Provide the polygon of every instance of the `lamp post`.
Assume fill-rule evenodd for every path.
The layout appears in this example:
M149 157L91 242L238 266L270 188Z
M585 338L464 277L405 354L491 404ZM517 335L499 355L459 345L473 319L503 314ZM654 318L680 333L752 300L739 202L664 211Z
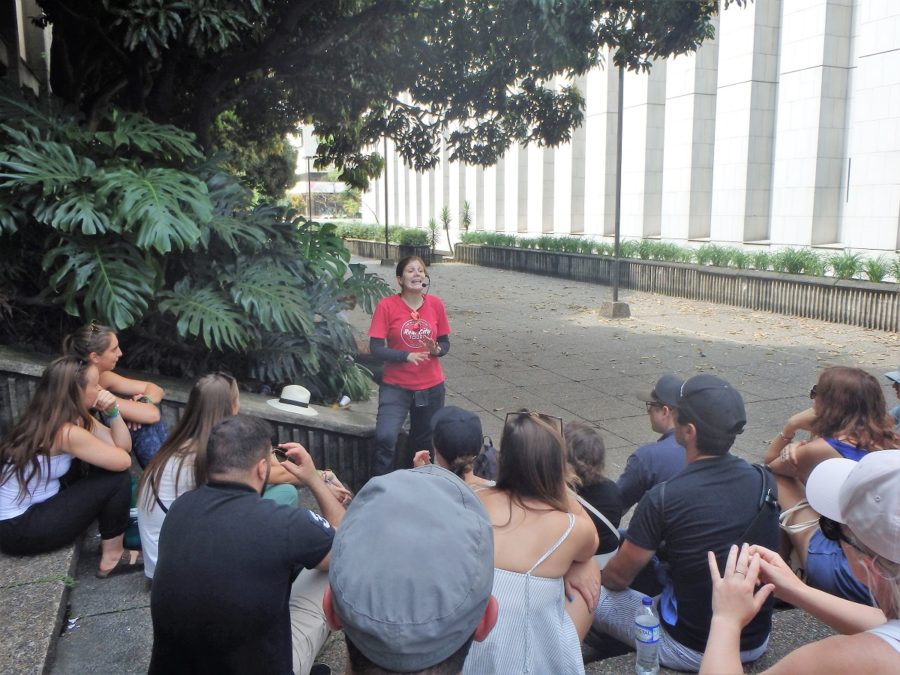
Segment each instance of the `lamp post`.
M623 135L624 100L624 65L618 65L617 141L616 150L616 172L614 238L614 257L612 271L612 301L603 302L600 309L600 314L607 318L630 318L630 308L627 303L619 301L620 236L621 214L622 155Z
M312 212L313 214L311 179L311 161L315 158L315 154L311 156L305 156L307 163L307 172L308 194L308 220L312 221Z

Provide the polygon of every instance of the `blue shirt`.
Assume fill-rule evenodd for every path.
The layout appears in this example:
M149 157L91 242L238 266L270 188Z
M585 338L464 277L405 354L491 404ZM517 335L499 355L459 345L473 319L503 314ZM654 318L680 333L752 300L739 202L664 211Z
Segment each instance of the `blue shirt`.
M626 512L654 485L668 480L682 471L686 465L684 448L678 444L674 436L674 430L669 430L656 442L641 446L628 458L625 469L617 481L621 497L622 514Z

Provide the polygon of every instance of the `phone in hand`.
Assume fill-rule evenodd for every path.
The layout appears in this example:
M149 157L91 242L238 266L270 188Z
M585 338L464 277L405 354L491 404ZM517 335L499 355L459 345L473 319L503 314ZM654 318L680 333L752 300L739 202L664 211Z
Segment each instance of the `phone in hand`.
M285 462L290 462L295 464L299 463L291 457L286 454L281 448L277 447L273 447L272 452L278 461L282 463Z

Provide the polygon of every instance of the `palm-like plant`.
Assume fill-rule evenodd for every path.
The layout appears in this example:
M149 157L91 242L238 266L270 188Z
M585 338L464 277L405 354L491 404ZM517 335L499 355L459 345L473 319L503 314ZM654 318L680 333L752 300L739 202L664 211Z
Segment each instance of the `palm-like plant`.
M73 116L44 114L45 107L8 90L0 90L0 135L5 149L0 153L0 299L11 318L0 330L2 339L55 350L62 333L92 318L133 334L127 337L129 365L189 377L223 366L240 376L262 379L272 383L303 382L322 399L333 399L345 393L359 399L369 392L364 372L346 357L355 349L349 325L340 318L342 296L356 295L368 310L389 289L381 280L349 264L349 254L332 226L309 223L289 209L253 204L250 193L203 158L190 134L170 125L157 125L137 115L112 112L102 122L100 131L85 130Z

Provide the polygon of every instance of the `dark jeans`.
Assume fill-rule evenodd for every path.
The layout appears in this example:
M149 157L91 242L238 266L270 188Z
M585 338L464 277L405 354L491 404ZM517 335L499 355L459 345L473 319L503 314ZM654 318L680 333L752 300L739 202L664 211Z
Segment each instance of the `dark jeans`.
M382 384L379 389L379 402L376 423L372 475L383 475L393 470L397 439L407 414L410 414L411 424L409 437L413 450L432 449L431 417L444 406L445 394L444 382L434 387L416 392L391 385Z
M97 518L101 539L110 539L123 534L128 525L131 494L131 481L129 471L112 472L92 467L90 473L76 480L46 501L33 505L20 516L0 522L0 550L11 555L31 555L55 550L70 544Z

